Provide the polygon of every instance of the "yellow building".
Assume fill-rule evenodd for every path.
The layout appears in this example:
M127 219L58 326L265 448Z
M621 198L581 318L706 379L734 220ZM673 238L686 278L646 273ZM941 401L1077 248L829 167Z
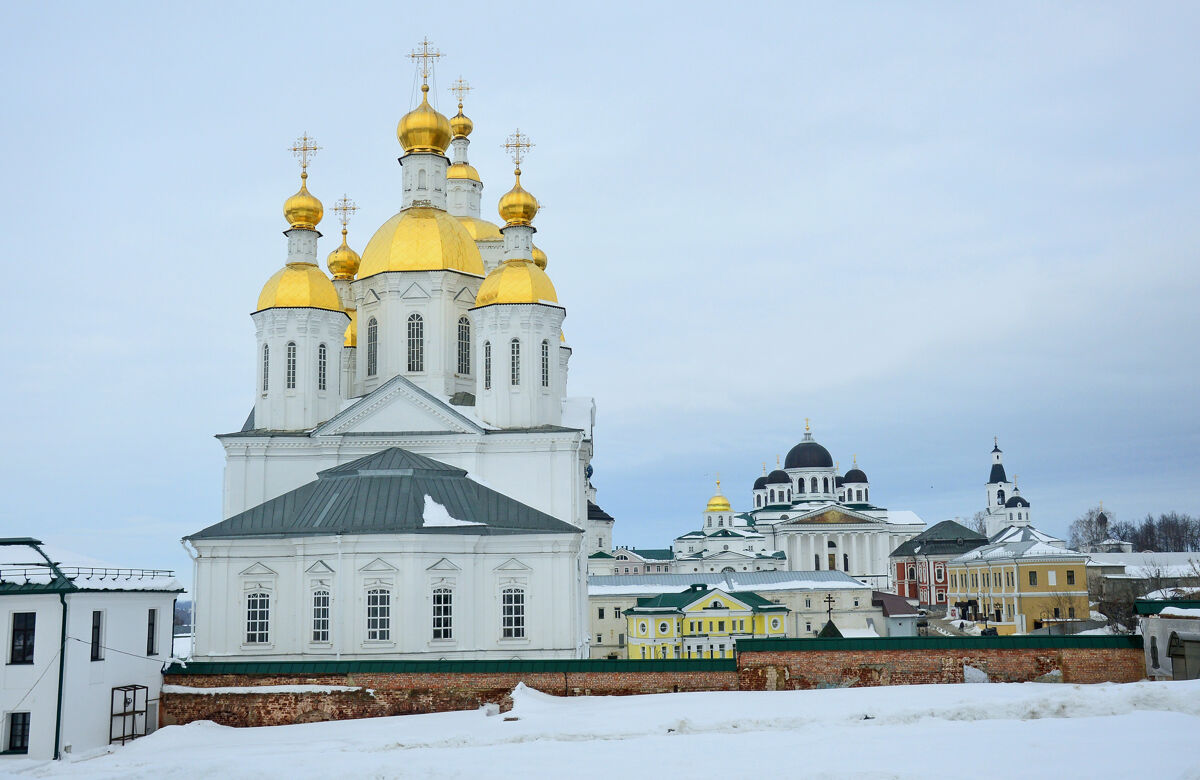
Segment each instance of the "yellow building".
M948 585L947 600L949 618L970 620L996 629L999 635L1022 634L1041 628L1090 618L1086 574L1087 555L1048 543L1033 534L1022 534L1019 540L985 545L947 562Z
M740 638L768 638L785 636L788 607L773 603L752 592L728 592L702 584L694 584L685 591L638 599L637 606L625 611L628 641L628 659L733 658L735 642Z

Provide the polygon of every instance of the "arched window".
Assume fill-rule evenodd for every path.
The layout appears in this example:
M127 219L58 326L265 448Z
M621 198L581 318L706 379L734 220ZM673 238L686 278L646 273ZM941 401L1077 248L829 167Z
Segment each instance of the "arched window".
M869 501L869 488L865 488L867 489L864 489L864 501Z
M265 344L263 345L262 360L262 392L267 392L269 387L269 346Z
M816 493L818 490L818 480L815 476L811 478L810 485L810 492Z
M313 592L312 597L312 643L325 643L330 641L330 594L328 590L321 589Z
M484 385L485 389L491 389L492 383L491 374L492 358L490 342L485 342L484 347Z
M408 372L422 372L424 368L424 347L423 320L420 314L414 313L409 316L407 323L407 342L408 346L407 367Z
M1005 494L1003 489L999 489L997 492L997 505L1003 505L1005 501Z
M453 593L451 589L444 587L434 588L432 595L433 609L432 617L433 621L433 640L449 640L453 639L452 626Z
M458 320L458 348L457 359L458 373L461 375L469 375L471 372L471 356L470 358L471 344L470 323L468 318L464 316Z
M722 518L718 516L718 527L722 527L724 526L724 522Z
M829 491L829 481L827 477L822 479L823 488L823 492L828 493Z
M501 594L502 618L502 639L521 639L525 637L525 614L524 591L522 587L504 587Z
M843 556L843 571L849 571L850 566L849 568L848 554L844 553Z
M762 503L762 496L760 495L756 495L755 499L756 505L756 507L761 507Z
M378 324L376 318L372 317L368 320L367 333L367 376L376 376L377 372L378 342Z
M296 346L295 342L288 342L286 349L286 389L295 389L296 385Z
M374 641L390 641L390 617L391 595L390 590L383 588L376 588L367 590L366 596L367 612L367 639Z
M269 643L270 596L267 592L252 592L246 596L246 644L264 644Z
M427 175L425 169L419 169L417 179L417 188L422 190L427 188Z
M513 338L510 343L511 351L510 382L512 386L520 386L520 343L517 338Z
M541 348L542 387L547 388L550 386L550 348L548 340L543 340Z
M769 499L773 504L775 501L775 492L772 488L769 492Z
M806 491L805 486L805 482L803 478L800 478L797 484L797 489L799 494L804 494Z
M324 391L327 387L326 377L327 365L327 349L325 344L320 344L318 350L318 390Z

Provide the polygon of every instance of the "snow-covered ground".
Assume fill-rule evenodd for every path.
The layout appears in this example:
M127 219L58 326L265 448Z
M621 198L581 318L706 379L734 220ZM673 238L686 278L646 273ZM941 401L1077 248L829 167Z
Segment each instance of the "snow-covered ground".
M0 773L17 770L22 777L138 778L390 777L533 778L813 778L1036 778L1115 777L1200 778L1200 681L1081 686L1037 683L882 687L786 692L683 693L651 696L555 698L520 686L514 693L515 709L502 715L485 710L236 730L206 722L167 728L106 755L60 764L0 760Z

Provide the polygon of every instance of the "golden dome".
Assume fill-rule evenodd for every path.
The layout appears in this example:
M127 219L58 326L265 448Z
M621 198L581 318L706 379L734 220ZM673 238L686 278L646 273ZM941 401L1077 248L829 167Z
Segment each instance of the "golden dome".
M345 331L344 346L349 347L356 347L357 337L357 309L347 309L346 312L351 319Z
M453 137L468 137L473 130L473 122L463 114L462 108L463 108L461 101L458 105L458 113L449 120Z
M404 115L398 124L397 135L405 153L423 152L430 153L444 153L450 142L451 137L450 124L446 117L435 110L428 102L427 95L429 89L427 84L422 84L422 102L417 108Z
M522 187L520 181L520 168L515 171L516 181L513 188L500 198L498 208L499 216L509 225L529 225L536 214L539 206L536 198Z
M367 244L363 253L358 275L359 279L389 271L451 270L483 276L485 272L481 256L469 232L458 219L439 209L425 206L414 206L399 212L381 226Z
M475 303L477 307L493 304L523 304L543 302L557 303L556 291L549 277L531 261L522 259L507 260L491 271L480 287Z
M481 180L477 170L471 165L464 163L455 163L450 165L447 171L447 179L463 179L470 180L481 183Z
M457 218L463 226L475 241L488 240L492 240L499 241L503 240L503 236L497 226L485 220L469 216L458 216Z
M334 279L352 280L356 274L362 259L347 243L347 231L343 228L341 245L328 255L327 266Z
M342 311L337 291L327 276L313 263L299 262L291 262L272 276L263 287L257 302L257 309L300 307L324 309L336 311Z
M535 245L532 245L532 257L533 261L540 269L544 270L546 269L548 260L545 252Z
M719 493L710 498L707 504L705 512L728 512L732 511L728 499Z
M300 229L313 230L323 217L323 204L306 189L307 172L303 172L301 176L302 182L300 190L284 202L284 215L292 229Z

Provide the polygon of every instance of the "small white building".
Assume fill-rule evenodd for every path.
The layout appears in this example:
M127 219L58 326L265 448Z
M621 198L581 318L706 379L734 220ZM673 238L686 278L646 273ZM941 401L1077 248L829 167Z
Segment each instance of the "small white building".
M106 747L152 731L157 724L162 665L171 657L173 603L182 589L171 571L118 568L92 565L75 565L65 556L44 553L41 542L30 538L0 539L0 645L5 651L4 665L0 665L0 714L3 718L1 756L49 759Z

